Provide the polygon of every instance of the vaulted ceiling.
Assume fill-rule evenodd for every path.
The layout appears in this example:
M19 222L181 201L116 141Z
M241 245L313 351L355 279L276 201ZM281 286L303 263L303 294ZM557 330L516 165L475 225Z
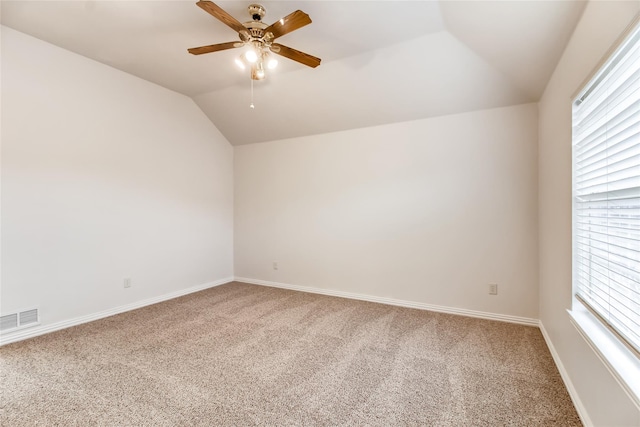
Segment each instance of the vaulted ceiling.
M164 1L98 1L92 0L56 1L2 0L1 7L2 24L191 97L232 144L237 145L323 133L538 101L585 5L584 1L545 1L261 1L267 12L264 21L269 24L299 8L309 14L313 23L280 38L278 42L321 58L323 63L315 70L282 57L276 70L268 72L267 78L254 84L254 109L250 109L250 80L248 72L240 72L233 63L241 48L197 56L188 54L186 48L238 40L237 33L196 6L194 0ZM250 20L246 7L253 1L218 1L218 5L242 22Z

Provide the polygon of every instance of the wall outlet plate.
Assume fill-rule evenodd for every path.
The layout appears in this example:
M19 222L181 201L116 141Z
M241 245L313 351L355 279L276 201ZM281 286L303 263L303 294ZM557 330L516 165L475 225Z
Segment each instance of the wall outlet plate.
M497 295L498 293L498 284L489 284L489 294L492 295Z

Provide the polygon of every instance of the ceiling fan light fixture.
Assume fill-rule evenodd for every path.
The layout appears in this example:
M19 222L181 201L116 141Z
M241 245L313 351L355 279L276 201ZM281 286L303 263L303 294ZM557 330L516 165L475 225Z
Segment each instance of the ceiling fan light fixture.
M267 68L271 70L275 69L277 67L278 63L277 59L273 58L270 58L267 62Z
M254 63L257 61L258 57L257 53L252 49L250 50L248 50L244 55L245 59L250 63Z

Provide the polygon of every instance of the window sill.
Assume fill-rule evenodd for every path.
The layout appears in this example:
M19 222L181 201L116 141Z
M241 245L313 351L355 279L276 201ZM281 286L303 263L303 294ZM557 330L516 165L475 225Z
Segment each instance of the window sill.
M568 310L572 323L620 384L633 402L640 410L640 359L628 348L582 304L574 298L573 309Z

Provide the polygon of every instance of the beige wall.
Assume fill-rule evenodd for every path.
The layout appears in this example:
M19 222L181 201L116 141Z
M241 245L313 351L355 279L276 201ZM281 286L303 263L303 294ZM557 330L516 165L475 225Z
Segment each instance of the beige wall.
M354 293L471 310L538 319L537 264L537 108L535 104L524 105L301 138L235 147L235 276L291 285ZM488 296L487 283L499 283L499 295ZM278 262L278 270L273 269L272 262Z
M640 2L594 1L588 5L551 79L539 104L539 211L540 233L540 319L561 361L579 398L577 404L583 408L592 423L599 426L640 426L640 412L571 324L566 310L571 308L572 299L571 208L571 106L572 98L640 8Z
M2 26L2 263L1 308L4 313L39 306L43 327L232 277L233 195L233 149L190 98ZM124 278L131 278L133 287L124 290Z

